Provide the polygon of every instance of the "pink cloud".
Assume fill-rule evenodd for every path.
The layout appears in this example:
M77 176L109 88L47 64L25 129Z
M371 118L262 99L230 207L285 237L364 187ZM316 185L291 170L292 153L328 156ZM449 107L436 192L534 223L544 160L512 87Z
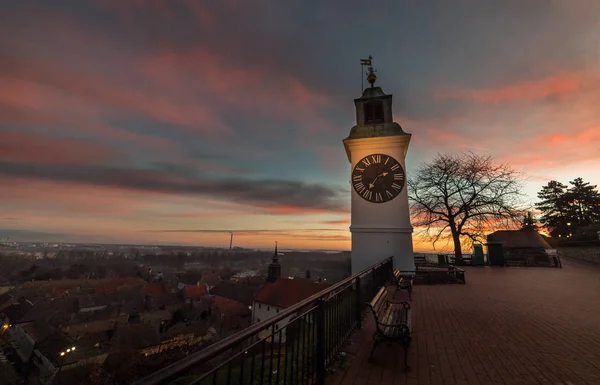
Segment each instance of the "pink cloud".
M552 96L563 96L575 93L582 90L592 88L598 86L598 79L590 78L578 73L559 72L549 77L516 82L497 87L479 89L457 88L441 90L434 94L436 99L461 99L473 101L481 103L496 103L523 100L533 101Z
M311 121L313 126L323 127L326 123L318 117L319 110L329 104L329 100L324 94L310 89L296 78L279 70L266 67L245 67L229 64L226 58L217 53L203 50L181 52L169 51L155 54L146 60L141 67L150 80L161 86L165 91L192 94L204 93L208 99L214 99L213 104L220 105L222 110L230 108L250 111L273 117L279 117L304 122Z
M104 146L86 141L52 137L30 133L26 133L11 131L4 131L2 134L2 141L0 145L0 159L14 162L35 163L78 164L95 162L105 160L110 157L114 157L118 154L113 150Z
M20 213L27 212L27 217L45 212L62 213L70 215L110 215L125 216L130 215L137 210L152 207L152 200L155 196L148 193L125 193L119 189L97 186L93 186L70 183L59 183L17 178L2 178L0 185L0 194L5 202L15 209L15 216Z

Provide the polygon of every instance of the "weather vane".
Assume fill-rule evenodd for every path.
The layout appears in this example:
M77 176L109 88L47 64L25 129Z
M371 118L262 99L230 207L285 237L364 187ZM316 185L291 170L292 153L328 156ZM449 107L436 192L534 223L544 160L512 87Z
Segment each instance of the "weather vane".
M372 89L377 78L375 74L376 70L372 66L372 57L371 55L366 59L361 59L361 93L362 93L364 89L363 74L363 67L367 65L367 71L369 72L366 72L368 82L371 84Z

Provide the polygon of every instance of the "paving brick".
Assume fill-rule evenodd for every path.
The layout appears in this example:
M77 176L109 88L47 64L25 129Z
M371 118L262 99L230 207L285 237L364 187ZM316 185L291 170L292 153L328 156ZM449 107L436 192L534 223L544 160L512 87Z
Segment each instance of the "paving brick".
M408 355L410 371L404 371L402 349L397 345L380 344L372 362L368 362L375 326L370 315L365 318L362 329L352 335L350 344L344 348L348 355L346 368L337 370L327 381L327 385L372 384L413 384L418 385L453 384L600 384L600 303L599 286L600 268L575 261L564 260L563 269L545 268L466 268L467 285L416 286L413 294L412 309L413 341Z

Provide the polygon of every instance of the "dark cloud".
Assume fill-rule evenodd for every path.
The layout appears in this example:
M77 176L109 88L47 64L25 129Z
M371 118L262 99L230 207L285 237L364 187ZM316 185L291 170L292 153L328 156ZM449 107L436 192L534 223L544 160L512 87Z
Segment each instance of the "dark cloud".
M297 210L296 214L302 214L302 210L311 211L347 211L346 191L339 187L311 184L295 181L271 179L253 179L228 177L216 180L194 178L153 170L126 169L96 166L24 164L0 162L0 174L9 177L17 177L88 184L171 194L199 195L208 196L241 204L250 205L276 210L280 209Z

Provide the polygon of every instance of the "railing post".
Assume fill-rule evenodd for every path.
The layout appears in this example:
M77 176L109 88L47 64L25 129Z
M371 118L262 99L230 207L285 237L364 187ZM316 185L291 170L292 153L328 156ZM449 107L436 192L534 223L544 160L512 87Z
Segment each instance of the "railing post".
M378 274L378 269L374 268L371 270L371 274L372 290L371 297L374 297L375 293L377 292L379 283Z
M356 315L357 328L361 330L362 324L361 299L361 280L360 276L356 278L356 296L355 300L356 312L355 317Z
M326 364L325 359L326 354L325 349L325 301L322 297L318 300L317 315L317 335L316 358L316 385L325 385Z

